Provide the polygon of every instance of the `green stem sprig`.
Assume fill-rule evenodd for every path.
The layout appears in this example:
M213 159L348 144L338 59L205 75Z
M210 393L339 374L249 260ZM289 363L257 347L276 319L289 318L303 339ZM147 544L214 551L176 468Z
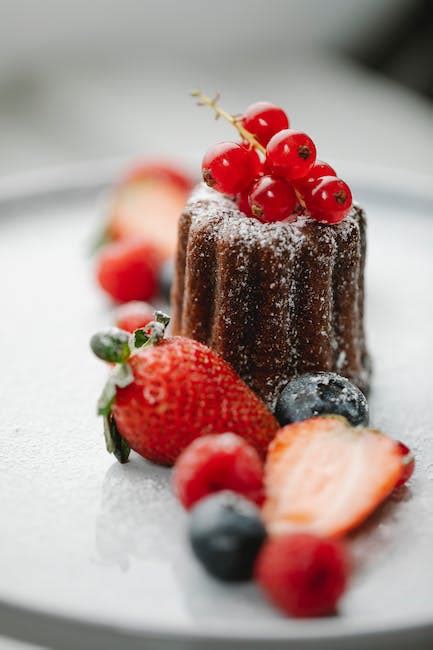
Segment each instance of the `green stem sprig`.
M251 146L259 151L264 155L266 155L266 148L255 138L253 134L243 127L242 123L239 116L230 114L219 105L220 94L216 94L214 98L204 95L201 90L193 90L190 95L197 99L197 105L210 107L215 113L215 118L219 120L220 116L234 126L244 141L248 142Z

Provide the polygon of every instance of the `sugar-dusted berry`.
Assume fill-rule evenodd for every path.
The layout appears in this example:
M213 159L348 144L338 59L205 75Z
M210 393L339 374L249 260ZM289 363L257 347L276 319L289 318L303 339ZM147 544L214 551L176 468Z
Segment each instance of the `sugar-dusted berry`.
M272 136L280 131L289 127L289 121L287 116L283 109L269 102L262 101L251 104L244 112L241 118L242 125L265 147Z
M368 403L364 395L359 388L350 382L347 378L332 372L320 372L316 373L309 373L293 378L283 389L277 401L276 410L276 416L282 426L298 421L305 420L320 415L340 415L344 417L354 426L361 425L367 426L369 422L369 412Z
M211 147L204 156L202 163L202 172L205 183L214 189L225 194L234 195L238 193L252 182L257 172L257 155L255 151L249 149L243 145L232 142L221 142Z
M185 508L189 509L198 501L210 494L224 490L231 490L259 504L263 502L263 467L262 462L256 450L241 437L232 433L224 433L217 435L210 435L201 437L192 442L182 453L176 463L173 476L174 491Z
M270 175L264 175L255 182L249 195L249 202L252 214L254 217L263 222L272 222L284 220L293 214L297 201L296 195L292 187L287 181L282 178Z
M307 134L291 129L285 129L273 136L269 142L266 149L267 153L266 165L273 173L291 181L306 176L312 167L316 159L316 148L313 141Z
M198 503L192 510L189 521L189 537L193 552L205 570L214 577L220 580L228 582L236 582L248 580L252 577L254 565L257 555L266 537L266 531L261 519L260 511L255 504L241 496L229 491L209 496Z
M350 570L350 563L345 546L339 541L331 540L308 534L299 533L271 539L264 544L258 556L255 569L256 580L268 598L280 609L287 614L299 618L329 615L335 612L337 605L347 586Z
M338 178L331 176L326 176L318 179L315 183L311 183L303 195L307 207L312 217L318 221L330 224L336 224L342 221L348 214L352 206L352 197L351 190L345 182Z
M118 302L126 302L134 300L141 300L145 301L153 297L157 293L158 275L161 259L158 249L146 240L132 239L109 244L103 248L97 263L97 279L102 289Z

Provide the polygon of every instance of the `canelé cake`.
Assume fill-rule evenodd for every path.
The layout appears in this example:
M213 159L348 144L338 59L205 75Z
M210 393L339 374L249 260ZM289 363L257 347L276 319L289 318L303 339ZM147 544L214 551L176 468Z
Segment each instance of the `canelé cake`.
M303 215L292 221L263 223L242 213L230 198L202 185L194 191L180 219L176 267L172 296L173 333L189 337L207 344L230 362L248 385L272 408L281 390L293 376L312 371L334 371L348 378L366 393L369 387L370 367L364 332L364 272L366 249L366 219L362 209L355 204L345 219L336 225L321 224Z

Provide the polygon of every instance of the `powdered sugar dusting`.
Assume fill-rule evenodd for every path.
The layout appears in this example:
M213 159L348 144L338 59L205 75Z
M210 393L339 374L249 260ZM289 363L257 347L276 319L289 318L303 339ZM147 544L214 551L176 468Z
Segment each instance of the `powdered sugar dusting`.
M177 333L196 338L210 345L230 361L248 384L272 407L281 389L292 376L308 371L333 370L347 376L365 390L368 384L369 368L363 329L363 280L365 249L365 219L361 209L356 206L344 221L335 226L322 225L305 216L300 216L295 220L264 224L240 212L233 201L201 184L192 194L181 221L180 233L186 222L190 225L186 236L179 242L178 269L174 305L174 319L177 324Z

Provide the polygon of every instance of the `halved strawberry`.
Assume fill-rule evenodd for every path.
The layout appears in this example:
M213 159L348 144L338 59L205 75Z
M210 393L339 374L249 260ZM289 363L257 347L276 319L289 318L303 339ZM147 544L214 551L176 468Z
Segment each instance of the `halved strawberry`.
M297 531L309 532L331 537L340 536L363 522L392 491L402 474L404 468L398 443L377 430L351 426L343 417L318 417L290 425L280 430L270 446L265 468L265 485L267 498L264 507L264 517L271 534L284 534Z
M162 255L168 257L175 253L177 233L177 222L193 184L191 179L185 174L169 164L143 163L135 166L127 173L114 192L110 208L109 220L106 233L108 238L112 240L122 240L133 237L143 237L160 248Z

